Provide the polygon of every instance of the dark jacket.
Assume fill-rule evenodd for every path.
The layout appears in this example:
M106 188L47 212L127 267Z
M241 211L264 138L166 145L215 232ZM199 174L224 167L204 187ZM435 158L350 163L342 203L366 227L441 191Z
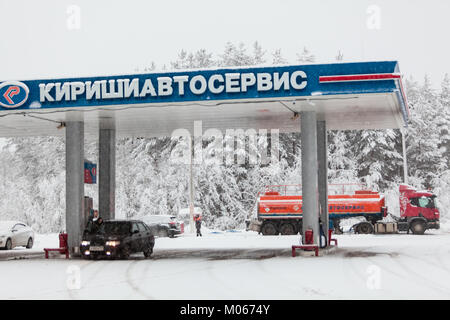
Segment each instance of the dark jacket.
M95 221L91 217L89 220L86 227L87 232L92 233L97 233L101 230L103 222L102 218L101 217L97 217L99 218Z

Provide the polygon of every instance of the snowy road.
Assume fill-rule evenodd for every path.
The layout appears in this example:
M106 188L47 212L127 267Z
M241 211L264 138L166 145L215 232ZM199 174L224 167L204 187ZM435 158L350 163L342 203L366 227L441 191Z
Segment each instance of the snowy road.
M219 233L210 233L200 238L185 236L174 239L157 238L154 254L151 259L146 259L140 254L133 255L130 261L102 261L68 260L56 257L48 260L43 259L41 248L49 245L49 241L57 245L57 235L43 236L36 239L36 245L25 259L5 260L6 251L0 251L0 299L224 299L450 299L450 234L439 231L432 231L423 236L405 235L336 235L340 245L335 252L318 257L303 256L291 257L290 245L298 243L299 236L264 237L253 232Z

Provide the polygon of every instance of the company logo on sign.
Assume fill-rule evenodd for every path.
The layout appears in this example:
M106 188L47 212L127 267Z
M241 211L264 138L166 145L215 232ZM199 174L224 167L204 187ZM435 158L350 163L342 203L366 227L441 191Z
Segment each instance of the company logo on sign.
M28 87L23 83L18 81L7 81L9 82L4 82L0 84L0 106L7 108L15 108L19 107L25 103L28 99L29 91Z

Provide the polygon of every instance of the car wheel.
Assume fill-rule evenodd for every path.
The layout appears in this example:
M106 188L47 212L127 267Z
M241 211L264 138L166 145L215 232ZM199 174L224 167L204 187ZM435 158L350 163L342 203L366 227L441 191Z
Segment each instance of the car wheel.
M12 248L12 243L11 239L8 238L6 243L5 246L5 250L11 250Z
M28 240L26 247L27 249L31 249L33 246L33 239L30 237Z
M143 251L144 255L146 258L150 257L153 252L153 249L150 243L148 243L147 246L147 248Z

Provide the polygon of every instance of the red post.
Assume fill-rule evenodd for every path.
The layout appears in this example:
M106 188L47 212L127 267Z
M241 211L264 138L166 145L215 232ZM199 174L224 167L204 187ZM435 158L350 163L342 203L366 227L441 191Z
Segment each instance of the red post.
M338 244L337 239L332 239L331 237L332 233L332 229L329 229L328 232L328 245L331 245L331 242L334 242L337 247Z
M313 230L311 229L309 229L305 231L305 239L304 244L314 244L313 234Z

